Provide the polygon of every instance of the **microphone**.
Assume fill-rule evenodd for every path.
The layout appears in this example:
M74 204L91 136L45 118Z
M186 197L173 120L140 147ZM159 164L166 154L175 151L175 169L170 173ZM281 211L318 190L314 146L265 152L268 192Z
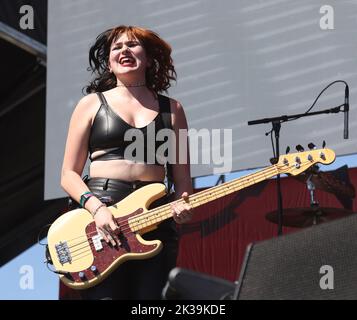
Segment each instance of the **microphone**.
M349 108L349 88L347 84L346 83L345 94L344 111L344 139L348 139L348 126Z

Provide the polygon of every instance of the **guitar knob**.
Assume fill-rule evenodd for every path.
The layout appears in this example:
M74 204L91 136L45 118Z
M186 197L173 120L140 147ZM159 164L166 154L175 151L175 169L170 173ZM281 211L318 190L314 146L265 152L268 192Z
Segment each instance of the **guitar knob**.
M308 144L308 148L311 150L317 149L316 148L315 144L312 143L312 142Z
M91 269L92 272L96 274L97 272L98 274L98 270L96 266L94 265L92 265L90 269Z
M86 278L85 273L81 271L81 272L78 273L78 276L83 280L87 279Z
M297 151L299 152L303 152L304 150L304 149L301 145L297 145L296 148Z

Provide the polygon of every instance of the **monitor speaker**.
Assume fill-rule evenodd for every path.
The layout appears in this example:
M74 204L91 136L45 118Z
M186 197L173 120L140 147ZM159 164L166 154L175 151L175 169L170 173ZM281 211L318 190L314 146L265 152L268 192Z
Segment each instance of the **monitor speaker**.
M302 231L258 243L251 244L247 249L245 258L233 299L244 300L256 300L261 299L270 300L287 299L295 300L302 299L306 300L329 299L357 299L357 213L348 217L310 227Z
M175 268L170 271L167 283L163 290L162 295L163 299L168 300L232 300L235 289L235 284L224 279L193 271L187 269Z

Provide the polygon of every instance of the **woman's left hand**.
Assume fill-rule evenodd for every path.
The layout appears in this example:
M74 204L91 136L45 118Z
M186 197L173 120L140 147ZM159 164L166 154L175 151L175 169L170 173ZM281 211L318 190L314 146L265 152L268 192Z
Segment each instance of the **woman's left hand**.
M171 202L171 206L173 217L176 223L181 224L189 222L192 218L193 210L192 206L187 202L189 196L187 192L185 192L180 196L183 201L176 201L172 203Z

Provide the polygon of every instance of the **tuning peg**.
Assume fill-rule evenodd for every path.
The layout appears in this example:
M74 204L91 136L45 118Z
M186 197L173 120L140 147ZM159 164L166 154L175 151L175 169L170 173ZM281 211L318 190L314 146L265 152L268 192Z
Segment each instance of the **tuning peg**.
M288 154L290 151L290 146L287 146L285 154Z
M312 142L308 144L308 148L311 150L316 149L316 145L315 147L314 142L313 144Z
M326 144L325 140L324 139L322 146L322 148L325 148Z
M299 152L303 152L304 150L304 149L301 145L297 145L296 148L297 151Z

